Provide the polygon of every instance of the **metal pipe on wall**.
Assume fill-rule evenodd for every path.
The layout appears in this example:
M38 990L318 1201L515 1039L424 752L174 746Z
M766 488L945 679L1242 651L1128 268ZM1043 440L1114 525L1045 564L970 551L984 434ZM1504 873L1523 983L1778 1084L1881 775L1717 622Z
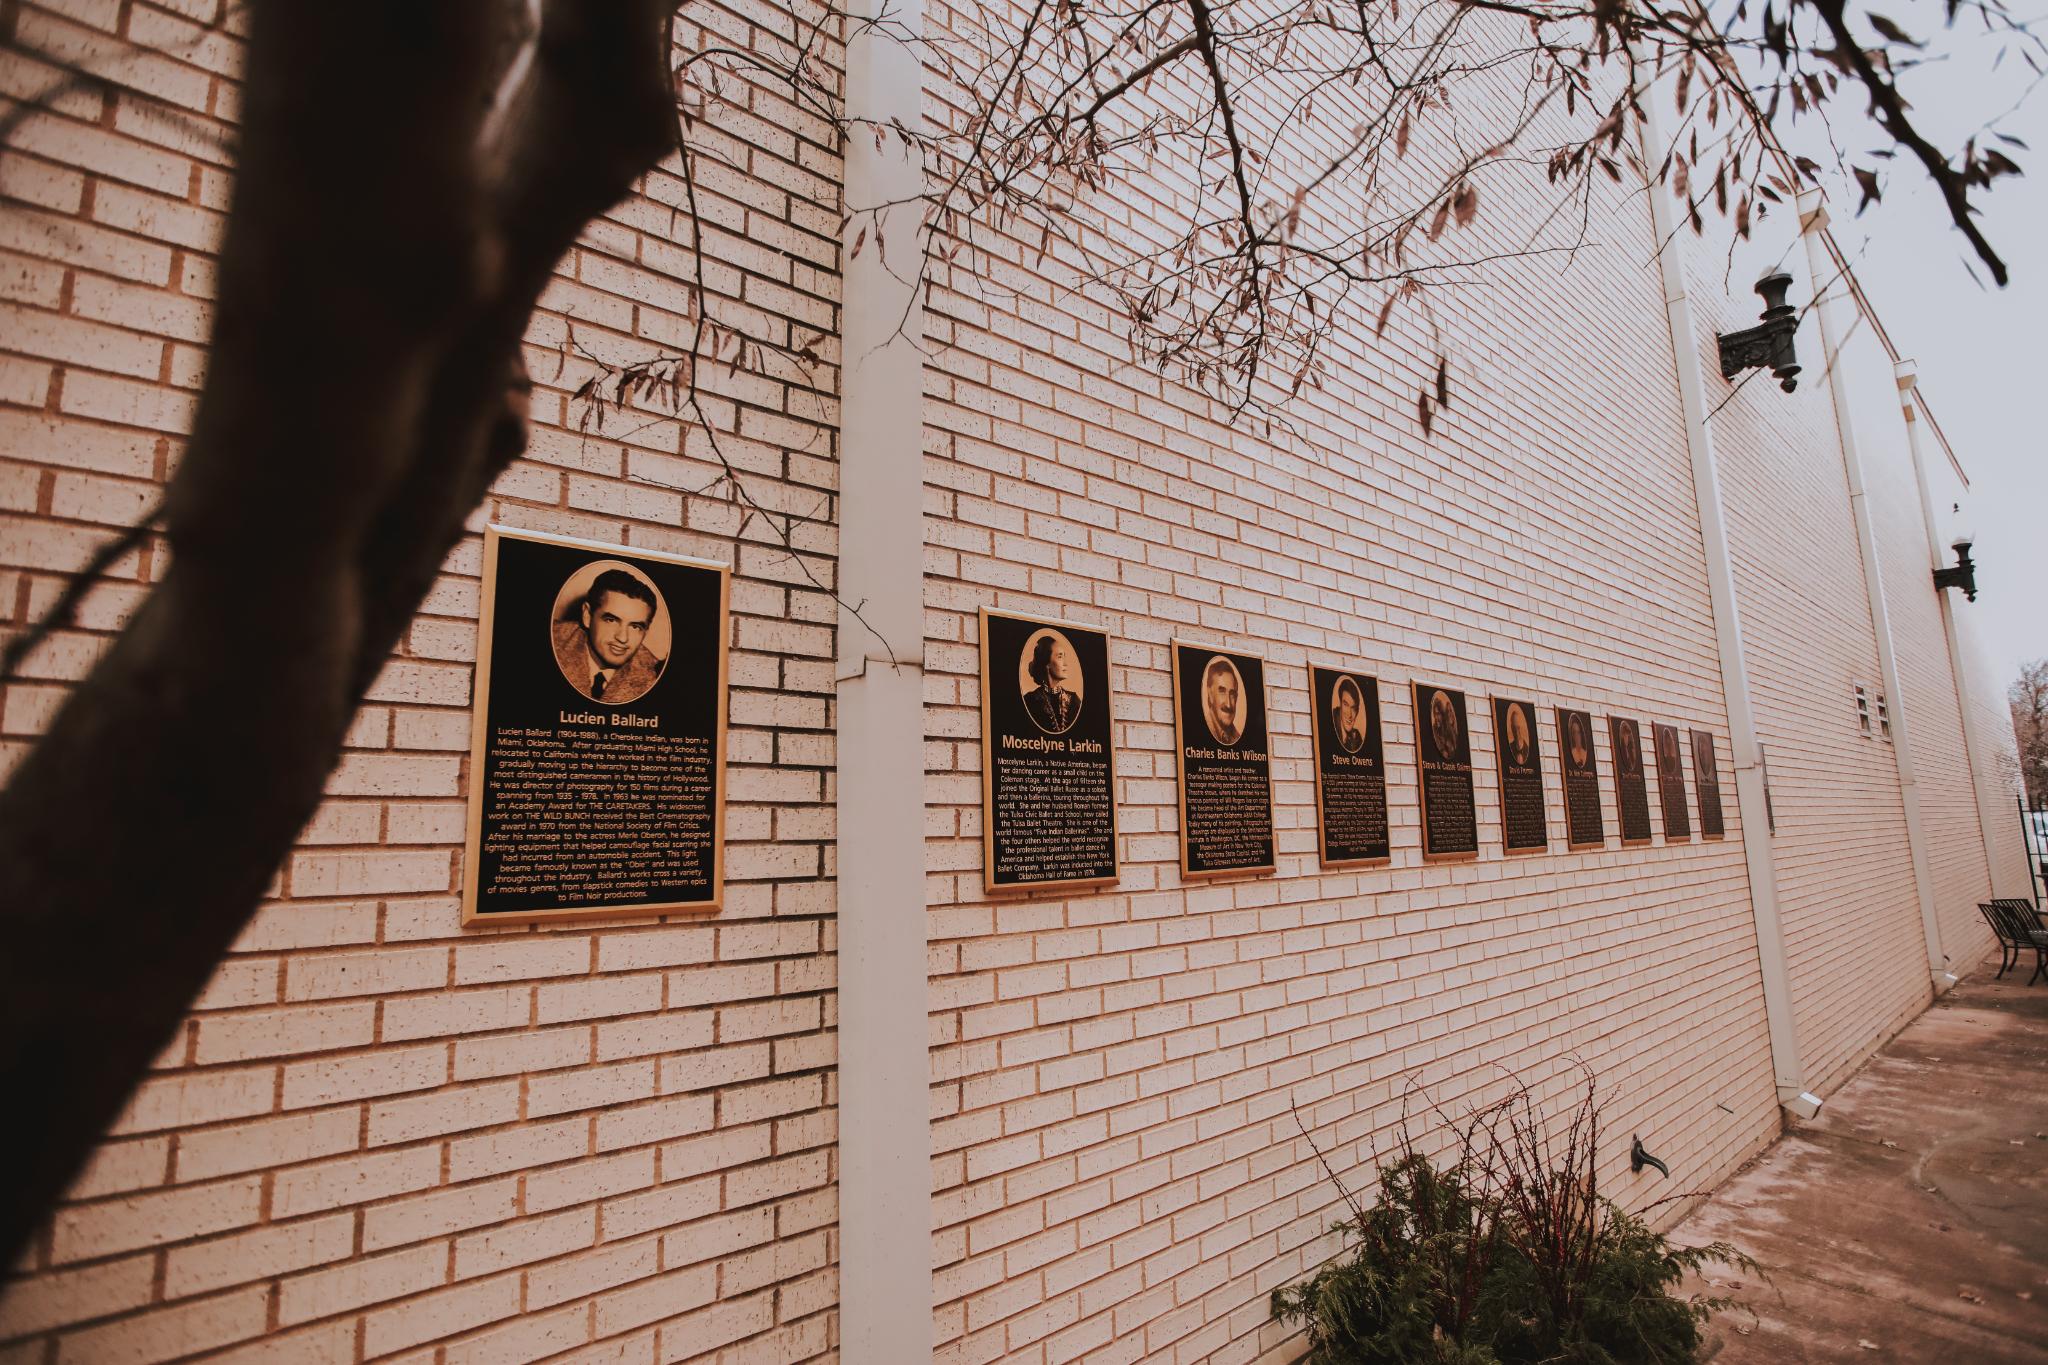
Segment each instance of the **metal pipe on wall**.
M1676 238L1678 219L1668 186L1654 178L1647 187L1695 491L1730 734L1737 802L1757 940L1762 990L1778 1101L1795 1117L1813 1118L1822 1103L1805 1088L1780 912L1764 775L1723 510L1718 463L1707 417L1696 328L1678 252L1669 246ZM1664 142L1655 99L1643 97L1645 166L1661 164Z
M1823 356L1825 377L1831 395L1863 571L1889 721L1912 868L1932 989L1938 995L1956 983L1942 941L1933 888L1904 691L1900 684L1878 548L1868 500L1853 408L1841 368L1843 337L1834 313L1841 295L1842 273L1835 270L1821 234L1828 218L1820 191L1807 189L1798 196L1798 208Z
M898 263L917 259L923 165L898 139L848 138L843 191L851 219L842 257L837 676L836 723L840 1358L847 1365L897 1365L930 1359L932 1346L931 1204L924 853L922 418L922 291L886 267L885 233ZM847 52L847 112L876 126L919 126L924 70L911 41L923 30L922 0L856 0L849 17L889 22L856 27ZM871 223L861 211L892 202L903 206Z

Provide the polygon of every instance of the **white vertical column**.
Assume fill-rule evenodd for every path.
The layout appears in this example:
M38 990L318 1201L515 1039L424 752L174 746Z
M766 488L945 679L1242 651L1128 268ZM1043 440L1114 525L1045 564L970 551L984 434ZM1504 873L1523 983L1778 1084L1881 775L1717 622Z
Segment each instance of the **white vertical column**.
M1677 221L1668 186L1657 181L1648 190L1695 491L1730 732L1736 794L1757 939L1762 989L1778 1102L1798 1118L1812 1118L1822 1102L1805 1089L1778 899L1763 769L1722 506L1717 457L1707 415L1695 327L1677 246ZM1655 99L1644 95L1646 165L1659 166L1665 153Z
M1933 888L1916 774L1912 758L1908 709L1898 675L1878 549L1868 502L1852 404L1842 367L1842 332L1835 313L1848 288L1821 238L1828 216L1819 190L1806 190L1799 195L1798 204L1823 355L1825 377L1832 398L1856 534L1858 540L1900 788L1908 845L1933 991L1938 995L1956 983L1943 947Z
M930 1358L932 1301L922 704L922 294L917 290L922 163L891 134L880 148L871 134L859 130L846 141L844 192L850 223L842 254L839 590L842 604L837 637L837 841L840 1358L848 1365L910 1365ZM920 126L923 67L906 38L922 34L922 0L854 0L848 17L857 30L847 50L847 110L870 126ZM862 212L894 201L902 205L872 221ZM857 27L887 12L888 32Z
M1980 838L1986 866L1986 884L1992 897L2000 894L1997 861L1992 852L1994 820L2012 817L2010 812L1998 812L1991 806L1979 759L1990 752L1978 728L1966 651L1961 647L1953 602L1947 589L1936 590L1961 723L1967 764L1980 827ZM1930 575L1944 566L1942 541L1921 443L1916 364L1901 360L1895 368L1930 558Z

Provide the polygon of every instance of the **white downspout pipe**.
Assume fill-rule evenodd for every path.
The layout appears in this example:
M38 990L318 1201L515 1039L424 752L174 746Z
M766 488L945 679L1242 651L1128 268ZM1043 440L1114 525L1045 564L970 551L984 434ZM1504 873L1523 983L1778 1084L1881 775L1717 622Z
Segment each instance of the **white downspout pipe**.
M896 138L856 134L846 142L844 194L850 221L842 251L837 677L837 883L840 1359L847 1365L913 1365L932 1356L931 1200L924 863L922 417L922 294L916 287L923 166ZM847 111L874 126L920 127L923 68L910 39L923 31L922 0L856 0L848 9L856 31L847 51ZM861 212L888 203L904 203L875 224ZM887 14L889 34L857 24Z
M1761 981L1778 1103L1797 1118L1813 1118L1822 1102L1805 1088L1776 883L1762 757L1743 649L1743 636L1726 533L1716 453L1707 416L1695 322L1686 289L1682 262L1675 246L1677 217L1667 184L1652 178L1648 191L1702 537L1724 694L1728 713L1737 804L1757 938ZM1664 147L1656 100L1644 92L1645 166L1661 165Z
M1984 744L1972 702L1971 679L1965 652L1961 645L1954 604L1947 589L1936 590L1956 695L1967 762L1980 828L1980 839L1986 867L1984 884L1992 897L1999 895L1996 861L1992 855L1992 831L1999 816L1993 813L1979 766L1979 757L1991 751ZM1895 368L1930 557L1930 573L1944 568L1943 546L1921 443L1916 364L1901 360Z
M1900 788L1907 839L1933 992L1938 996L1956 983L1943 947L1927 851L1921 804L1911 752L1908 710L1898 674L1876 538L1867 496L1852 404L1841 366L1842 335L1834 313L1843 293L1844 279L1834 266L1822 236L1828 218L1822 195L1817 189L1800 192L1798 205L1824 361L1824 373L1832 398L1856 535L1858 540Z

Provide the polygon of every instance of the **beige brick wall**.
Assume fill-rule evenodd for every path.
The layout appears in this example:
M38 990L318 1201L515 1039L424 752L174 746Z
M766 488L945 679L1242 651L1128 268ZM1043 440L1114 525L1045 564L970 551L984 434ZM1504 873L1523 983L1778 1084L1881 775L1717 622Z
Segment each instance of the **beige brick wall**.
M1874 712L1881 681L1876 636L1817 318L1808 314L1797 339L1806 370L1789 396L1760 371L1722 405L1712 421L1724 477L1730 543L1761 741L1765 745L1777 833L1773 841L1800 1050L1808 1086L1823 1094L1932 997L1896 763L1891 746L1860 735L1853 689L1865 686ZM1800 305L1814 297L1790 214L1772 221L1732 267L1724 243L1711 237L1687 253L1689 291L1695 302L1710 406L1719 402L1716 332L1753 325L1761 304L1749 286L1762 262L1789 264Z
M1575 267L1513 266L1439 306L1457 366L1458 399L1431 441L1415 425L1412 386L1431 364L1426 328L1406 316L1376 343L1368 320L1345 328L1327 388L1287 406L1292 429L1226 425L1216 405L1139 368L1035 260L1035 242L1007 244L995 269L1018 300L963 287L934 295L926 445L932 1057L940 1359L949 1362L1250 1361L1285 1344L1267 1318L1266 1294L1329 1253L1338 1200L1293 1112L1348 1182L1370 1188L1370 1151L1388 1151L1412 1084L1456 1112L1519 1075L1552 1103L1571 1088L1575 1058L1597 1073L1606 1110L1602 1179L1625 1202L1710 1183L1773 1134L1777 1122L1732 786L1729 841L1619 850L1610 788L1606 851L1565 854L1550 707L1561 702L1714 730L1726 772L1728 740L1696 508L1645 210L1620 196L1595 203L1599 233ZM1121 885L1110 893L987 901L981 896L975 608L1064 614L1112 633L1123 854ZM1178 878L1167 642L1179 635L1264 653L1273 721L1279 874L1194 886ZM1389 739L1394 860L1389 869L1324 875L1314 863L1306 683L1309 662L1346 662L1379 675ZM1421 863L1407 682L1417 676L1464 685L1472 693L1483 856L1474 864ZM1495 689L1540 701L1555 853L1504 860L1483 698ZM1538 192L1489 184L1484 247L1506 246ZM1675 1185L1657 1188L1626 1170L1632 1131L1673 1162ZM1156 206L1123 198L1137 235Z
M148 1362L205 1351L230 1359L508 1361L538 1359L803 1361L832 1355L835 1278L831 728L836 380L829 340L817 372L707 380L718 439L761 503L795 512L800 563L718 489L704 434L659 411L632 412L586 433L570 394L592 371L577 349L622 363L681 338L690 241L673 164L585 234L560 267L527 336L536 424L531 448L474 517L733 563L727 903L717 917L463 932L458 903L481 537L460 544L360 715L322 806L266 903L0 1300L0 1360ZM94 542L139 515L180 453L203 369L214 249L225 203L239 38L195 35L215 1L53 0L16 9L22 42L108 62L116 92L72 92L23 123L0 170L0 623L35 618ZM836 329L836 158L816 123L757 90L734 168L707 169L702 190L717 315L775 335ZM156 545L128 559L6 697L0 725L9 757L29 742L164 561ZM742 40L769 43L791 31L790 8L740 2L703 12ZM0 83L16 98L55 81L52 69L9 56Z

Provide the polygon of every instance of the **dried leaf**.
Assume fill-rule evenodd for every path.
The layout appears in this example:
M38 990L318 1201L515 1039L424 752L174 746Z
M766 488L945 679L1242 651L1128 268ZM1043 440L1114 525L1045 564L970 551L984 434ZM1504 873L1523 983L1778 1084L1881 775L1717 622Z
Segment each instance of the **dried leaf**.
M1462 228L1470 225L1476 215L1479 196L1476 188L1468 182L1460 187L1452 201L1452 209L1457 225Z

